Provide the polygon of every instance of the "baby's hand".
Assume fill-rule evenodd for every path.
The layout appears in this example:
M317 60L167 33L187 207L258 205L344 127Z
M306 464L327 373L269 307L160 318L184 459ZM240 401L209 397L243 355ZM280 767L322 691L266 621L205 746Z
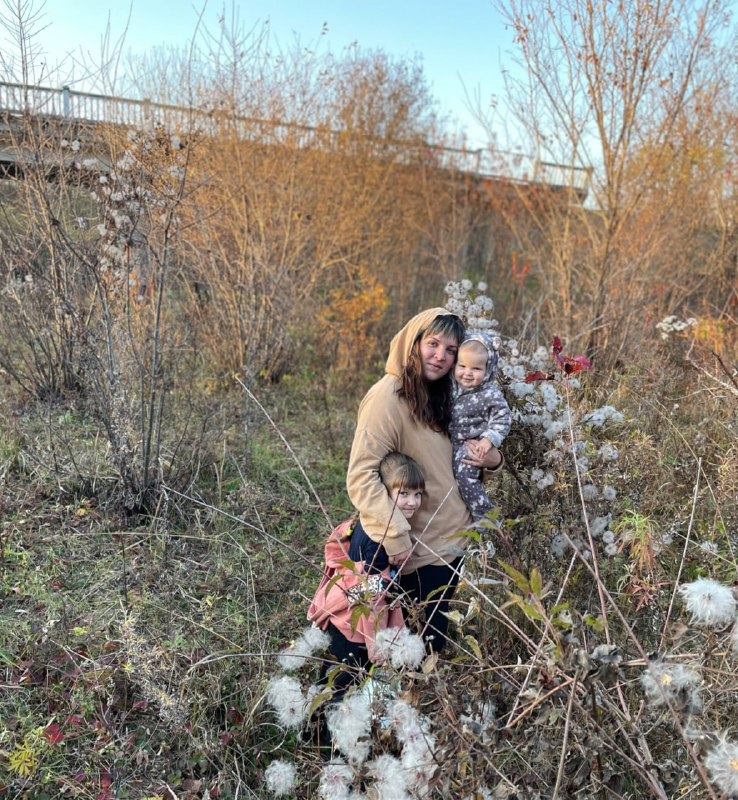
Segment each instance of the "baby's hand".
M503 460L502 453L487 440L483 438L478 440L470 440L466 442L468 457L462 460L464 464L480 469L498 470Z
M484 437L474 440L468 440L465 442L468 452L480 459L483 459L492 448L492 443Z

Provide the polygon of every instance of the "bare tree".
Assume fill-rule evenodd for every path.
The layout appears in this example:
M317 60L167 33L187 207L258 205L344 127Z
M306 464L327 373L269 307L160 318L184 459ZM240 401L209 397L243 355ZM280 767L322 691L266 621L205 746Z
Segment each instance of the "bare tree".
M734 37L726 1L708 0L704 2L629 0L617 3L570 0L541 4L526 0L511 0L497 5L515 30L524 77L509 81L511 108L527 132L540 160L595 168L587 207L556 203L527 223L527 257L534 263L552 315L562 317L570 335L584 332L591 352L624 337L639 317L642 304L653 300L652 289L661 280L653 273L659 264L660 276L695 290L698 285L691 279L694 262L683 249L666 269L662 255L677 242L688 242L696 229L715 225L715 204L706 209L689 201L690 189L674 194L675 178L681 187L712 186L711 194L717 203L723 187L719 165L727 144L701 123L717 108L726 109L736 81L729 49ZM684 170L684 153L711 148L715 159L688 159L690 169ZM675 225L675 214L658 213L672 207L681 199L682 220ZM546 244L536 252L531 246L531 229ZM675 294L665 291L663 303L675 301Z

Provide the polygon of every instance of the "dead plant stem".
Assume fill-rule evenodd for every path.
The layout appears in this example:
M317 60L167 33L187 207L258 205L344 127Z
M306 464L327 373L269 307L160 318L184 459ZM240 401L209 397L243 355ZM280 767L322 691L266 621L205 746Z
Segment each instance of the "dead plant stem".
M672 611L681 576L685 563L687 551L689 546L691 533L694 523L697 501L702 470L702 459L698 458L697 472L694 489L690 518L686 534L682 555L666 615L659 645L659 652L663 649L667 631Z

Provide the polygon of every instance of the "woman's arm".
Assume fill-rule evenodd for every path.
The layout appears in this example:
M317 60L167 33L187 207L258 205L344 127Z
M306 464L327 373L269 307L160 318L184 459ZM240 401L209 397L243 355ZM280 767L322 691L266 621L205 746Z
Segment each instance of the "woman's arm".
M392 383L380 381L367 395L361 405L350 456L347 477L347 488L350 499L360 514L361 523L369 537L374 541L383 545L390 558L411 548L412 544L409 536L410 524L396 508L381 480L379 469L380 461L390 452L401 449L401 435L397 413L393 413L393 409L399 402Z

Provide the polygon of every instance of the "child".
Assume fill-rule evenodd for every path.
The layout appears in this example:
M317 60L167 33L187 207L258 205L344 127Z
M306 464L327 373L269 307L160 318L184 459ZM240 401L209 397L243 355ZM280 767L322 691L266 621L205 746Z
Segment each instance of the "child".
M329 634L331 640L330 651L339 662L344 662L354 669L366 669L375 658L374 639L378 630L390 627L404 627L401 608L392 605L387 593L396 572L391 572L388 556L383 546L368 537L357 518L341 524L331 534L325 548L326 569L321 583L308 612L308 619ZM406 519L410 519L420 505L425 485L423 475L417 463L407 456L393 452L384 457L379 466L380 476L393 502ZM356 677L349 670L336 675L333 687L344 693ZM370 612L354 614L354 608L362 603ZM327 664L320 677L323 683L331 665ZM353 568L346 562L353 562Z
M478 448L483 456L494 446L499 448L511 427L511 412L497 382L499 339L487 333L471 333L466 336L459 348L454 374L454 396L451 422L449 428L453 449L454 473L462 496L476 523L494 508L483 487L480 469L463 463L468 456L465 444L467 440L478 440Z
M418 464L411 457L392 451L381 460L379 467L380 477L396 507L409 521L420 506L425 485L424 477ZM350 558L354 561L362 561L369 565L369 571L374 573L383 571L389 567L389 559L383 545L372 541L359 524L351 539Z

